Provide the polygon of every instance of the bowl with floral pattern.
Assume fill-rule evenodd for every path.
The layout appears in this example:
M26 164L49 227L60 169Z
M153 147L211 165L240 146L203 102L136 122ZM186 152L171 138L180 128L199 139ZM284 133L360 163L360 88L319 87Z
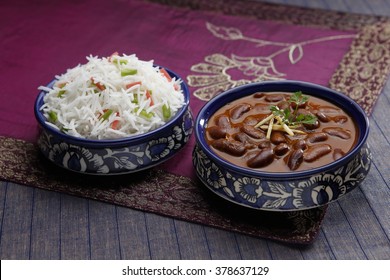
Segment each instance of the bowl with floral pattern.
M48 93L42 90L36 98L34 109L35 116L39 125L39 134L37 143L43 155L51 162L65 169L84 174L97 175L119 175L133 173L153 167L160 164L176 155L187 143L193 131L193 117L189 105L190 96L188 88L184 81L181 81L180 85L184 98L184 104L166 123L159 127L148 132L116 139L100 139L98 140L72 136L67 134L50 124L41 109L44 102L44 96ZM177 80L181 80L177 74L166 68L167 73L173 78ZM54 80L46 86L51 89L58 80Z
M371 152L366 142L369 132L369 123L366 114L358 104L343 94L322 86L306 82L285 80L253 83L230 89L211 99L199 112L194 124L196 143L193 152L193 163L197 176L208 189L226 200L250 208L271 211L298 211L323 206L344 196L360 185L368 173L371 165ZM342 151L342 145L347 145L346 150ZM321 162L321 157L329 160Z

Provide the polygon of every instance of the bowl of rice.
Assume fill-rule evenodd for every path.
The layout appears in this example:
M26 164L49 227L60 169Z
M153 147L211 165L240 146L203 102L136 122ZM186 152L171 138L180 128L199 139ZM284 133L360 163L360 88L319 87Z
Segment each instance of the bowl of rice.
M108 57L87 56L87 63L78 65L55 77L48 85L39 87L40 91L35 102L34 111L40 130L37 143L44 156L50 161L59 166L69 170L85 174L102 175L124 174L136 172L153 167L173 157L188 142L193 130L193 118L189 105L190 95L187 86L177 74L163 67L154 65L152 61L140 61L136 55L114 54Z

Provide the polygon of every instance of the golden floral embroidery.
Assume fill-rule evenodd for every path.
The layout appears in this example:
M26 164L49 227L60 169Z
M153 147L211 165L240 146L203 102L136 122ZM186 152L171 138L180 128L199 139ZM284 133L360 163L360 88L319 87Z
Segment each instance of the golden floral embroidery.
M205 57L205 63L200 63L192 66L190 70L201 74L194 74L187 77L188 84L193 87L199 87L192 93L199 99L206 101L218 94L230 88L249 83L266 80L280 80L285 78L286 74L277 69L275 64L274 57L287 53L286 59L293 65L300 61L304 56L304 46L311 44L327 41L354 38L356 35L343 35L329 36L295 43L275 42L245 36L238 28L232 27L218 26L206 21L206 28L218 39L229 41L245 41L255 45L257 48L266 47L272 47L276 50L267 55L259 56L241 56L234 54L226 55L218 53L209 55ZM234 78L231 72L235 71L241 73L241 78Z
M349 51L344 57L330 81L329 86L334 89L346 94L356 101L369 115L372 111L373 107L384 85L390 70L390 22L384 22L365 27L353 42Z

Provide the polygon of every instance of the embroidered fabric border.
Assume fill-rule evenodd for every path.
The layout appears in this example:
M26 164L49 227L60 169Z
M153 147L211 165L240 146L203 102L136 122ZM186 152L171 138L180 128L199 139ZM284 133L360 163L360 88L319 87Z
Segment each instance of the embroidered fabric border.
M367 114L371 114L376 101L388 77L390 70L390 22L381 22L374 25L364 27L352 43L350 51L345 55L338 68L332 77L329 83L330 87L338 91L345 93L357 102L365 110Z

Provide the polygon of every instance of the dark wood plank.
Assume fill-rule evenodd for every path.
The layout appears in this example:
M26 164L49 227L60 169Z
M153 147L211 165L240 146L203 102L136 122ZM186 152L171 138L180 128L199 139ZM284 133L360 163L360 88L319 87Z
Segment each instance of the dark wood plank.
M321 9L327 9L332 10L343 11L347 10L347 8L343 2L344 1L332 1L331 3L327 3L330 1L324 0L311 1L305 0L267 0L264 2L267 2L277 4L293 5L294 6L305 7ZM257 1L261 1L263 0L259 0Z
M376 216L373 212L366 198L360 189L356 189L346 197L339 202L342 208L348 222L351 226L362 250L368 259L390 259L390 242ZM376 174L376 170L372 170L370 178L374 180L367 180L365 186L373 186L369 183L376 181L373 175ZM390 205L388 201L386 205Z
M370 131L369 142L373 155L375 165L378 169L387 184L390 182L390 165L389 161L390 151L389 147L390 145L390 117L389 113L390 103L390 82L388 82L385 88L384 92L379 98L374 111L370 120Z
M146 229L149 242L150 252L151 258L156 260L161 259L169 260L170 259L180 259L181 257L175 230L175 223L174 219L153 214L149 213L145 213L146 223Z
M268 2L278 4L285 4L289 5L302 6L312 8L326 9L353 13L370 14L389 16L389 2L385 0L346 0L342 1L322 0L311 1L307 0L265 0Z
M117 207L117 215L119 235L120 248L121 254L122 259L151 259L150 253L148 236L146 230L145 213L127 208L123 207Z
M374 165L365 181L360 190L361 190L367 200L367 204L369 204L369 210L373 211L375 217L371 219L371 224L377 223L377 222L381 224L381 228L386 234L388 241L390 236L390 211L389 207L390 201L390 191L388 183L384 182L383 174L381 174L375 165Z
M368 14L371 13L371 12L365 0L345 0L342 2L344 2L346 6L348 11L352 13L364 13Z
M1 236L3 225L3 219L5 207L5 198L7 187L7 182L0 181L0 245L1 243Z
M175 228L181 256L181 259L194 260L198 259L205 260L211 258L209 250L205 233L204 226L177 220L175 220Z
M39 189L34 189L34 201L31 228L31 248L30 259L40 260L45 259L51 260L52 259L58 260L61 256L60 235L60 206L61 208L60 198L61 194Z
M90 240L88 206L88 200L83 198L62 194L61 197L61 235L60 239L61 243L61 259L70 260L85 260L91 258Z
M369 14L373 14L380 15L389 16L389 13L386 13L386 5L389 5L388 1L376 0L344 0L345 3L348 8L348 11L356 13Z
M91 259L99 259L114 260L121 259L120 250L117 216L116 211L116 206L109 204L91 200L89 200L89 225L90 239L91 255Z
M302 255L305 260L331 260L335 259L335 257L329 244L322 230L321 230L318 235L316 240L311 244L306 246L302 246L301 249Z
M34 188L26 187L14 184L15 183L8 183L5 193L5 198L0 245L0 259L14 259L25 260L30 259L31 241L32 208L34 197Z
M226 259L242 259L237 242L236 237L234 233L214 228L209 227L205 227L205 231L208 245L210 253L211 259L225 260Z
M367 259L366 255L362 249L357 238L354 233L354 230L348 222L342 209L338 201L333 203L328 206L328 212L324 219L324 223L322 228L325 236L329 244L336 259Z
M369 144L370 144L373 157L373 164L370 173L369 181L361 189L368 201L371 207L387 236L388 241L390 238L390 210L389 206L390 196L390 165L389 161L390 155L390 124L388 114L390 106L390 82L388 82L384 94L380 98L371 119Z
M301 246L294 245L290 245L278 242L270 242L268 243L271 256L272 259L283 260L300 260L304 258L300 249Z
M244 235L236 234L236 238L240 254L241 254L243 260L244 259L248 260L261 259L269 259L271 258L271 254L268 245L268 241L264 239L256 238Z

